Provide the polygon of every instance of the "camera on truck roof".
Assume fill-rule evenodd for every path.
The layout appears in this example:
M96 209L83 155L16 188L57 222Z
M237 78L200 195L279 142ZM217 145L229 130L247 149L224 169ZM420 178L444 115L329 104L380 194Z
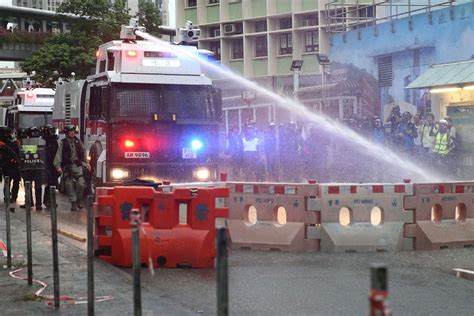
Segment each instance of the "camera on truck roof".
M198 27L194 27L192 22L191 21L187 21L184 28L180 28L179 31L179 42L186 44L186 43L190 43L197 42L198 39L200 35L201 31Z

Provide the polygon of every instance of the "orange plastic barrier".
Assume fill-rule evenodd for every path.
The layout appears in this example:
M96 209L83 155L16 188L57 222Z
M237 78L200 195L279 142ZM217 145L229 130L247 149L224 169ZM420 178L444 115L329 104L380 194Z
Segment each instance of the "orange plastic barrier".
M321 216L321 250L327 252L392 251L413 250L411 246L412 240L404 238L404 223L413 223L413 214L403 210L403 197L412 194L412 184L320 184L320 193L322 205Z
M271 250L298 251L319 251L319 210L317 204L317 194L318 186L314 184L284 184L262 183L248 183L228 182L227 185L231 191L228 205L230 210L228 226L233 248Z
M140 233L141 251L141 260L143 264L147 264L150 257L156 266L165 267L189 266L195 268L206 268L214 266L216 233L215 226L216 218L228 218L228 209L221 207L221 200L229 196L228 188L202 189L190 189L180 188L171 193L159 192L150 187L116 187L111 191L107 191L108 195L98 196L95 207L100 215L96 216L96 249L96 253L102 259L115 265L128 267L132 265L132 251L130 216L132 209L138 209L142 220Z
M460 182L458 183L422 184L414 184L414 195L405 197L404 202L404 208L414 212L415 219L415 223L405 225L405 237L414 238L414 250L431 250L436 249L474 247L474 182Z

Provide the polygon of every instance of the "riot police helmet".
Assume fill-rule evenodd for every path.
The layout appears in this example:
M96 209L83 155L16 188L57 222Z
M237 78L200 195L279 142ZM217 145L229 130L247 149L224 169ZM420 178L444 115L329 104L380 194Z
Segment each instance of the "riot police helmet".
M17 137L21 139L26 139L28 136L27 130L24 128L18 128L16 134L17 132Z
M12 131L9 127L5 126L0 126L0 140L5 142L6 141L10 140L12 135Z
M410 112L406 111L405 111L402 116L402 120L403 119L407 121L411 120L412 116L412 114Z
M70 131L76 131L76 126L72 124L67 124L64 128L64 132L66 133Z
M27 134L30 138L37 138L41 136L41 134L39 128L35 126L29 128L28 127Z
M42 136L45 138L48 138L55 135L56 133L56 129L50 124L46 124L48 125L45 125L40 128Z

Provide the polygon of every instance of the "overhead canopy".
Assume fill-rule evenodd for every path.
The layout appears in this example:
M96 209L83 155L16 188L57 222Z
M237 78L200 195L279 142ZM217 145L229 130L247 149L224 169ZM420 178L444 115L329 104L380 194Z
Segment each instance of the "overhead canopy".
M425 72L407 86L405 88L409 89L439 87L442 86L457 86L462 87L462 86L474 84L474 59L470 59L472 60L453 63L433 65Z

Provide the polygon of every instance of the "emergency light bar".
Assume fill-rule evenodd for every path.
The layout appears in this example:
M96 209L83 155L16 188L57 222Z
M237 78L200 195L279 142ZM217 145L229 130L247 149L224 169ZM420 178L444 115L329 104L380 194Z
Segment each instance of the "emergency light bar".
M144 57L148 57L165 58L177 58L177 55L169 52L163 52L149 51L145 51L144 53Z

